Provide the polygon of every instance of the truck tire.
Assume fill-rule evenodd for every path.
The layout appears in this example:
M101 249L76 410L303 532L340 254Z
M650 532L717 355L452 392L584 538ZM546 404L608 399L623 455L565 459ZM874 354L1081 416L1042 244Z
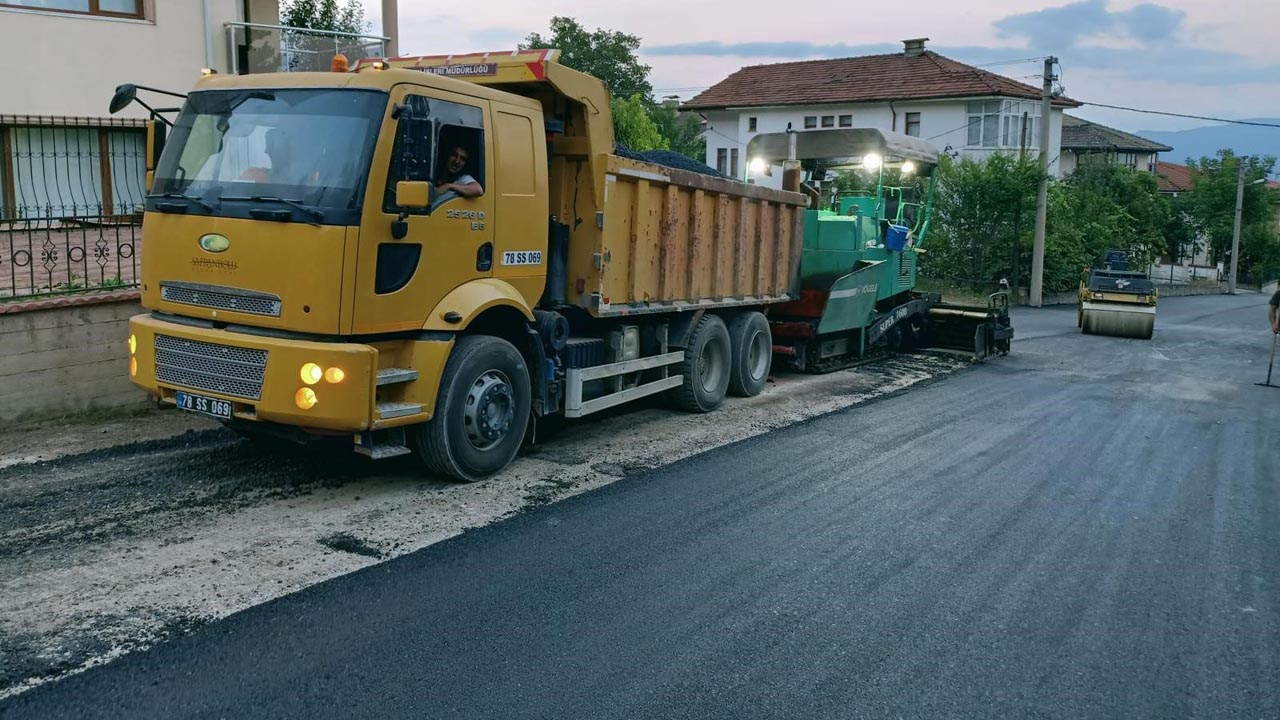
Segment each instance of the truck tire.
M476 335L460 337L451 352L443 372L434 415L431 421L415 428L412 441L422 461L432 471L458 481L473 482L485 479L506 467L516 455L523 441L530 416L531 384L527 364L516 348L506 341L496 337Z
M708 312L699 321L690 334L683 361L675 366L674 371L684 376L682 385L672 391L672 402L676 407L687 411L703 413L712 411L722 403L729 385L733 355L728 331L722 319Z
M738 313L729 323L728 329L733 355L729 387L729 393L741 397L754 397L764 389L771 367L772 353L772 341L770 327L764 315L756 310Z

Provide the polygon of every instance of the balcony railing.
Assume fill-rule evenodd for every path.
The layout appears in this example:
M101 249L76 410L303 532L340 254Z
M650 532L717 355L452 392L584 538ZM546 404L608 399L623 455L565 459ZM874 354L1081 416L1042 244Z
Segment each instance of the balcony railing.
M352 65L360 58L386 57L387 37L315 30L284 26L234 22L225 24L232 74L245 74L290 71L329 71L334 55L341 53L346 56Z

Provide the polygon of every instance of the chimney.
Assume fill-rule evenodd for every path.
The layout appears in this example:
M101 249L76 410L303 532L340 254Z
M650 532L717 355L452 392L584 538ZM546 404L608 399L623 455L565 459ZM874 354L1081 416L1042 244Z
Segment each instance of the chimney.
M902 41L904 45L904 55L907 57L913 57L923 55L925 51L925 45L929 38L917 38Z

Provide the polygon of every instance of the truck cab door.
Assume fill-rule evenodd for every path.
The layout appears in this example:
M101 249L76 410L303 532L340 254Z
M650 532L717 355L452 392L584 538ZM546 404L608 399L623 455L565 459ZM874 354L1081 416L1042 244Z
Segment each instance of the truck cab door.
M466 282L493 275L493 194L487 185L495 178L488 102L426 87L405 86L392 94L391 121L379 143L370 175L360 235L352 332L359 334L421 329L429 314L447 293ZM396 184L401 181L429 182L434 188L461 178L478 182L484 194L470 198L453 192L434 192L430 208L404 208L396 202ZM463 168L449 168L450 156L464 156Z

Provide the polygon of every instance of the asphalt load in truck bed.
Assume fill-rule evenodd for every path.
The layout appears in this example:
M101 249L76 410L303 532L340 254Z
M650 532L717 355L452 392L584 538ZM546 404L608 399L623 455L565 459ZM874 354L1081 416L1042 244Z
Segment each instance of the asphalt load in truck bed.
M719 178L732 179L713 168L680 153L668 150L635 151L621 144L615 144L615 155L630 159L711 176Z
M572 424L547 444L525 450L507 470L489 481L455 485L426 476L410 457L372 464L340 448L273 449L242 440L211 421L193 425L191 416L171 410L131 420L132 434L115 426L120 442L110 448L76 439L78 433L100 438L99 426L48 428L78 453L60 457L37 437L26 436L22 448L0 446L0 632L0 698L190 631L208 622L299 589L430 545L471 529L730 443L847 407L866 404L968 367L968 359L943 352L886 357L872 364L823 376L779 375L758 398L732 399L710 416L671 412L656 401ZM44 460L30 463L30 448L38 444ZM163 425L179 427L165 436Z

